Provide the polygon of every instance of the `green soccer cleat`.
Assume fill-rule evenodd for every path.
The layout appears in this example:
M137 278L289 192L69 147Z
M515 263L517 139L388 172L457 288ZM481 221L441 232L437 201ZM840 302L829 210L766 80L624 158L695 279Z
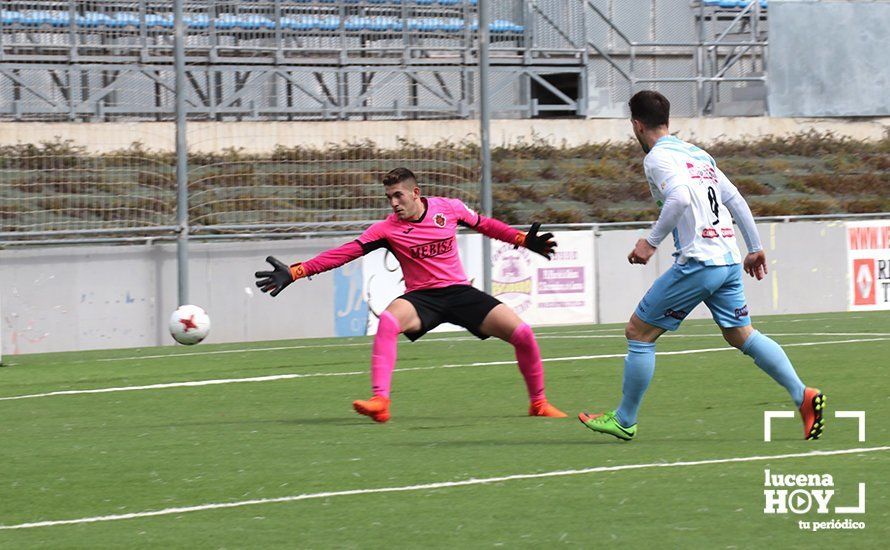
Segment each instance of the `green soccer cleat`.
M616 419L616 411L613 410L602 414L597 414L591 415L585 412L579 413L579 420L588 428L594 431L612 435L620 439L627 441L632 440L636 433L636 424L629 427L622 426Z

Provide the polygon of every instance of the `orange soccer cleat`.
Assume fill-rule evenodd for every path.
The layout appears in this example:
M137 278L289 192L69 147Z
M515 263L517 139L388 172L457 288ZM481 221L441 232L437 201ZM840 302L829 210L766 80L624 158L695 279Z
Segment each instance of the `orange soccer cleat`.
M800 411L804 426L804 435L806 440L813 440L817 439L821 436L824 429L824 425L823 416L827 398L819 389L811 388L806 388Z
M529 416L535 416L561 418L568 416L545 400L539 400L531 403L529 410Z
M376 422L383 423L387 422L390 418L389 405L390 407L390 399L381 395L376 395L368 400L357 400L353 402L353 408L357 413L368 416Z

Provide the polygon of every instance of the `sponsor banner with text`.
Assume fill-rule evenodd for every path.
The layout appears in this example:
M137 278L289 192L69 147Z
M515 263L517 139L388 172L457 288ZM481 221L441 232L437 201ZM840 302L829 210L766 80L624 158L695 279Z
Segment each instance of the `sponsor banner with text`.
M498 242L492 245L492 295L513 308L528 324L535 325L578 323L589 323L594 321L594 285L593 234L588 231L568 231L555 233L558 245L555 257L550 261L526 249Z
M890 221L864 221L846 223L847 235L849 295L849 309L854 310L890 310Z

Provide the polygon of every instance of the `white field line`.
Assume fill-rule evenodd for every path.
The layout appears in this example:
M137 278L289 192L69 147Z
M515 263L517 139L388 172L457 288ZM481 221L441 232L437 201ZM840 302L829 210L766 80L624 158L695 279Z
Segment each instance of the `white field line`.
M775 337L804 336L872 336L877 337L890 336L890 333L860 332L824 332L802 333L775 333L771 332L766 336ZM616 334L614 335L536 335L536 339L540 340L547 339L601 339L616 338L625 339L625 334ZM722 333L718 332L714 332L707 334L666 334L660 337L659 340L670 339L723 337Z
M655 468L670 468L733 463L771 461L798 458L806 458L888 451L890 446L882 446L774 455L763 455L692 461L682 461L666 463L649 463L596 467L581 469L552 471L532 474L518 474L486 478L473 478L459 481L439 482L402 486L359 489L303 494L273 498L255 499L231 502L196 505L138 512L63 520L54 520L8 525L0 525L0 530L9 530L103 522L172 515L210 510L234 508L249 506L348 496L444 489L525 480Z
M373 341L353 343L313 344L302 345L235 349L162 354L92 359L53 363L48 365L99 363L202 356L244 353L252 353L274 351L285 351L305 349L341 348L352 347L372 347ZM592 339L625 338L623 329L609 329L621 332L618 334L587 334L589 331L569 331L562 333L540 333L535 335L537 340L558 339ZM890 336L890 333L856 332L814 332L810 333L771 333L767 336L785 337L790 336ZM413 343L455 342L478 341L476 337L442 337L421 339ZM722 337L722 333L718 331L705 334L666 334L659 339L701 338Z
M0 397L0 401L9 401L45 397L104 393L187 387L194 387L238 383L274 381L303 378L366 375L368 370L346 372L288 374L241 378L217 379L153 384L149 385L115 387L79 390L64 390L34 394ZM398 368L396 372L407 372L439 369L509 365L515 365L514 359L505 361L478 362L459 364L449 364L434 366ZM885 341L889 341L890 337L856 339L784 344L784 347L797 347ZM623 358L625 353L607 354L544 358L542 362L555 362ZM683 355L715 352L738 351L731 347L721 347L661 352L656 352L657 356Z
M104 358L59 362L46 363L46 365L100 363L141 360L146 359L161 359L228 354L241 353L251 353L273 351L284 351L304 349L342 348L351 347L371 347L373 342L369 340L365 342L349 343L349 342L325 344L307 344L288 346L245 348L223 350L203 351L120 357ZM459 342L472 341L479 341L476 337L433 337L424 338L413 343ZM597 332L618 331L622 332L611 337L623 337L623 327L613 329L602 329L586 331L568 331L560 334L577 334ZM551 338L550 334L557 333L542 333L536 334L536 338ZM10 363L11 367L17 363Z

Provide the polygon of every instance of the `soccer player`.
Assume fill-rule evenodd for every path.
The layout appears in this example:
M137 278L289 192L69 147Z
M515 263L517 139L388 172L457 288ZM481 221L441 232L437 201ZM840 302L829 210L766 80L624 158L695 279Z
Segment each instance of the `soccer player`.
M537 235L540 224L534 223L528 233L522 233L497 220L484 217L470 209L461 200L438 197L422 197L415 175L408 168L397 168L387 173L382 180L386 197L394 212L384 220L373 224L358 239L322 253L312 259L287 266L273 256L266 258L274 270L256 272L257 286L274 297L295 280L333 269L381 247L389 248L402 267L407 292L392 302L380 316L372 350L371 365L372 398L353 402L354 410L379 422L389 421L391 379L396 359L398 334L404 333L410 341L415 341L443 322L453 323L465 328L481 340L493 336L513 344L520 372L525 380L530 400L529 416L562 417L567 416L547 401L544 389L544 375L539 349L531 328L507 305L470 285L461 264L456 243L457 226L469 227L489 237L529 249L550 259L556 246L552 233Z
M644 169L651 193L662 210L649 236L638 241L628 256L630 264L646 264L666 236L672 232L676 249L674 265L658 278L639 303L625 330L629 350L624 362L623 397L617 410L595 415L580 413L579 418L589 429L625 440L632 440L637 430L637 416L641 401L654 373L656 340L667 330L677 330L685 316L704 300L727 342L752 358L758 366L789 392L803 419L805 439L816 439L822 434L825 397L818 389L805 387L782 348L774 340L752 328L742 284L742 258L735 240L732 217L736 221L749 251L743 262L744 271L759 281L767 274L766 258L748 204L705 151L669 134L669 101L656 91L640 91L629 100L633 131L645 154Z

